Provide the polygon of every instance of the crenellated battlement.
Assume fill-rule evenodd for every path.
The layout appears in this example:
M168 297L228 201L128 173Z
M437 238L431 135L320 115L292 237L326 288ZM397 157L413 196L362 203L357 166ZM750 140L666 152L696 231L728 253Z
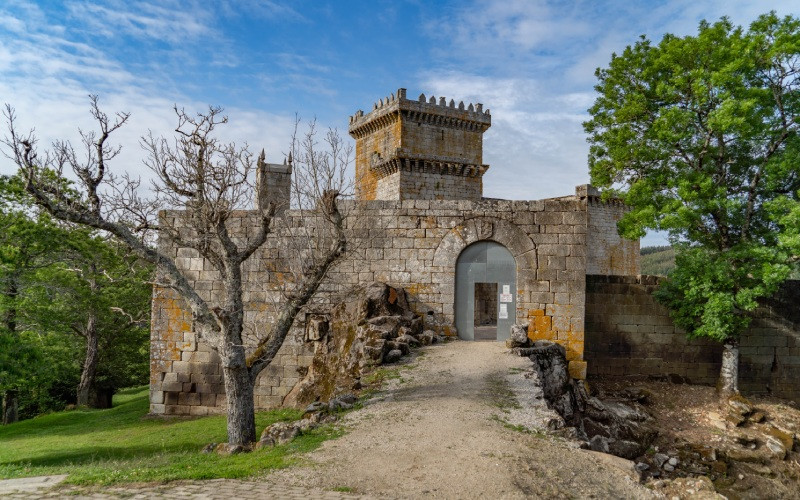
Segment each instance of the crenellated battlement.
M445 97L436 98L432 94L428 99L423 92L417 100L411 100L406 98L407 90L401 87L397 92L379 100L373 104L372 111L365 114L363 110L359 110L349 117L349 132L354 138L362 137L386 126L400 115L408 120L433 124L445 127L474 131L483 132L491 126L491 114L489 108L484 111L482 103L472 103L466 104L461 100L457 105L453 98L448 101Z
M482 163L482 135L491 125L491 115L488 109L484 110L482 103L467 104L443 97L421 95L415 100L408 99L406 89L402 88L376 102L369 113L359 110L349 118L349 134L356 139L356 155L357 197L364 200L379 199L480 199L482 195L482 177L489 166Z

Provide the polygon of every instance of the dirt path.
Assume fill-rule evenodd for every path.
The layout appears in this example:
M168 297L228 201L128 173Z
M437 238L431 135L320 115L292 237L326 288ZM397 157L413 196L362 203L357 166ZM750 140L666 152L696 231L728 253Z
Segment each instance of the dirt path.
M365 409L350 413L344 421L349 431L344 437L328 442L309 455L305 465L271 474L265 479L274 484L344 490L387 498L417 498L423 496L442 498L501 498L548 497L649 498L653 493L634 482L630 463L613 457L577 449L568 441L538 433L522 432L511 424L522 424L530 428L544 425L548 418L548 412L521 373L532 365L527 359L509 355L501 343L489 342L453 342L443 345L427 347L398 370L400 378L392 379Z

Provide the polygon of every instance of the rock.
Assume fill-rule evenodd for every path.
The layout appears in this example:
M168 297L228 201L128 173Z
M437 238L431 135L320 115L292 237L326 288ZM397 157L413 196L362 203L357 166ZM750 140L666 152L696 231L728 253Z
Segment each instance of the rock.
M720 475L726 475L728 470L728 465L725 461L719 460L715 460L711 465L711 469L715 474Z
M672 465L668 463L666 464L664 464L662 468L666 471L669 472L673 472L675 469L676 468Z
M266 428L262 433L260 440L264 440L269 438L273 440L275 444L284 444L291 441L300 434L300 431L294 424L285 422L277 422Z
M774 438L780 442L787 451L793 450L795 438L794 433L789 432L787 429L783 429L773 423L766 427L765 432L770 436Z
M753 412L753 413L749 418L750 421L756 423L762 423L766 419L766 415L763 411L757 410Z
M738 431L734 434L732 436L736 443L746 448L755 449L758 443L758 438L748 429Z
M420 346L420 341L418 340L414 337L408 334L400 335L397 339L398 342L402 342L412 347L416 347Z
M766 448L768 449L772 456L780 460L784 460L786 456L787 452L786 447L782 444L780 440L772 436L767 436L766 441Z
M340 401L340 402L352 405L356 403L358 401L358 397L355 394L351 393L346 393L339 395L334 398L336 400Z
M257 450L264 448L270 447L274 447L276 443L275 442L275 441L272 437L268 436L264 436L256 443L255 448Z
M391 345L389 346L400 350L403 356L404 355L408 355L410 352L410 346L408 343L399 340L399 339L391 343L386 343Z
M657 435L657 431L649 423L650 418L646 413L621 403L603 402L596 398L587 396L585 385L580 381L573 380L568 374L565 347L549 341L536 341L530 349L530 358L534 363L535 379L540 383L547 406L557 412L564 420L566 425L578 429L579 437L590 442L598 435L606 440L596 439L596 446L608 447L608 452L622 458L633 459L644 453Z
M647 389L640 387L628 387L621 392L621 396L631 401L634 401L643 404L648 404L652 397L652 392Z
M215 451L218 455L227 456L234 455L250 451L251 448L240 445L233 445L226 443L221 443L216 446Z
M755 410L751 402L739 394L734 394L728 398L727 403L728 408L733 411L733 412L742 416L748 416Z
M589 448L594 451L597 451L605 453L609 453L609 444L607 438L599 435L596 435L590 439L589 444Z
M326 403L322 402L315 402L306 407L305 412L306 413L312 413L320 411L327 410L328 409L328 405Z
M737 427L741 426L743 424L747 421L746 417L734 411L730 411L725 415L725 420Z
M319 426L318 423L310 419L303 419L295 423L295 427L302 433L306 432L315 428Z
M609 452L614 455L620 457L631 459L636 457L642 455L644 451L641 444L638 442L622 439L609 439Z
M419 339L421 344L424 345L429 345L433 343L436 336L435 332L431 330L426 330L420 335Z
M392 349L385 354L383 358L383 362L388 364L397 362L401 359L403 354L401 350L397 349Z
M328 407L330 411L334 411L347 410L353 408L353 404L344 402L337 399L329 401Z
M206 454L214 452L218 444L213 442L208 444L201 450L201 453Z
M765 447L758 449L747 449L734 447L725 450L725 454L728 460L741 462L756 463L763 464L768 462L772 456L770 451Z
M381 364L383 357L383 348L381 347L364 346L363 349L364 358L368 361L366 365L376 365Z
M649 469L650 467L649 465L643 462L637 462L634 467L637 472L643 472Z
M661 453L656 453L653 457L653 462L658 468L662 468L664 464L668 462L669 458L669 456L665 454Z
M679 461L677 458L673 457L672 457L668 459L668 464L674 467L678 465Z
M528 335L528 325L513 324L510 329L509 347L523 347L527 346L530 342Z

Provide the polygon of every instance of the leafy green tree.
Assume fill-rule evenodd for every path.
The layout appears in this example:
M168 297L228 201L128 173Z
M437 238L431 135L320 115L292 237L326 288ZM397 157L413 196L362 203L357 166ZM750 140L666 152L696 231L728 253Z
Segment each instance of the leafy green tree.
M3 291L0 301L0 314L3 320L0 330L0 389L4 394L4 423L15 421L17 414L23 417L62 407L68 400L94 407L106 405L115 388L144 383L147 379L148 347L148 330L151 266L144 264L113 242L84 228L55 223L45 212L37 210L18 177L0 177L0 279Z
M32 377L41 355L35 344L25 341L24 322L24 313L20 310L22 297L32 277L38 269L45 265L45 258L53 244L55 228L47 216L36 220L27 212L23 201L25 197L20 181L14 178L0 177L0 285L2 289L0 296L0 313L2 320L0 327L0 388L3 398L2 424L14 422L18 419L19 392Z
M152 267L126 252L113 241L97 236L85 228L77 227L67 231L58 252L61 261L40 272L36 285L29 290L26 311L38 330L78 336L84 346L76 400L79 406L106 407L110 405L110 396L116 389L145 382L148 370L149 342L149 313Z
M713 24L701 22L696 36L679 37L668 34L656 45L644 37L618 55L614 54L608 67L596 70L598 96L589 111L592 118L584 124L590 146L589 163L592 183L621 198L632 208L618 224L622 235L638 239L649 229L667 231L677 251L676 264L657 296L671 311L672 317L689 335L714 338L725 344L719 388L725 394L737 391L738 337L748 325L759 298L772 294L789 275L798 252L792 250L787 231L796 233L798 220L789 215L797 210L800 180L800 21L792 17L779 18L773 13L760 16L747 30L733 26L726 17Z

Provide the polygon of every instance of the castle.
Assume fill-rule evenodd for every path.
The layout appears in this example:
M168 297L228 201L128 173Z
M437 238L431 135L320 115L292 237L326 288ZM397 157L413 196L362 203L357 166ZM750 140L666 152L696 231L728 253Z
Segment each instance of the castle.
M491 113L480 104L465 104L432 96L409 100L403 88L376 103L368 114L360 110L349 118L349 132L356 142L356 201L345 202L358 212L358 225L347 226L350 252L330 273L323 292L336 294L376 280L405 288L417 313L424 317L426 328L467 340L505 340L513 323L529 324L529 337L556 341L566 348L571 377L584 380L588 373L613 375L675 373L699 383L712 383L719 367L719 349L710 342L687 340L650 296L655 280L640 276L639 242L620 238L615 228L626 207L618 201L603 201L589 184L577 186L573 194L551 199L518 201L484 198L482 179L490 167L483 163L483 134L491 125ZM223 411L225 396L218 356L192 332L190 315L179 298L167 289L155 289L153 301L150 413L199 415ZM752 364L752 389L766 386L795 398L800 394L794 381L800 373L800 353L794 354L797 319L785 320L782 327L752 337L752 360L746 336L741 347L744 375ZM308 371L314 348L304 335L305 319L300 317L275 360L257 379L256 408L278 407ZM276 229L262 249L246 263L245 318L255 331L270 325L270 305L280 300L280 273L275 273L281 239L293 238L292 231ZM214 298L218 277L193 250L160 242L162 250L176 256L178 265L206 301ZM261 165L257 198L289 206L291 165ZM760 351L764 342L775 344L775 357L789 368L776 378ZM231 227L243 232L255 222L255 212L236 212ZM296 211L287 208L279 215L288 222L280 227L302 227L304 222ZM180 212L164 212L163 217L180 217ZM776 308L764 317L780 316Z

